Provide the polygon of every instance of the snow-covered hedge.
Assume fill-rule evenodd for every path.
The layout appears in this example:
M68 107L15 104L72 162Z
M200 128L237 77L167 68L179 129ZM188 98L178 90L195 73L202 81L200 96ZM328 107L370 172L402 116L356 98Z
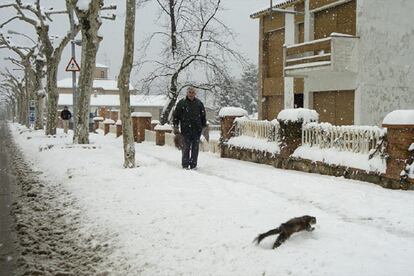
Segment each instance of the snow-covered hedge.
M303 108L297 108L295 109L285 109L280 112L279 113L277 117L278 120L284 121L301 122L305 123L318 121L319 117L319 114L314 110L307 109Z

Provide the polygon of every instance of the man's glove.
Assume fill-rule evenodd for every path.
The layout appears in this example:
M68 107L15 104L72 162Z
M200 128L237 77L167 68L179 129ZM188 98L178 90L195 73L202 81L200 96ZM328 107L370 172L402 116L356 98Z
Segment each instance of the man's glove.
M209 128L210 127L206 126L202 128L202 134L208 143L209 141Z
M174 136L175 135L176 135L180 133L178 126L174 126L173 129Z

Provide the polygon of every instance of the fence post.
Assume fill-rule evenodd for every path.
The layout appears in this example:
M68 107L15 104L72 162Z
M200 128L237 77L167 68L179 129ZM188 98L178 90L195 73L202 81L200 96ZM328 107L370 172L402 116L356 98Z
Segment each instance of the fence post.
M388 156L387 161L386 176L393 179L400 179L402 185L406 185L414 187L414 179L410 179L406 171L408 165L414 166L413 162L414 156L413 150L410 152L409 148L414 144L414 110L397 110L388 114L384 119L382 126L387 128L387 143L386 152ZM408 186L403 188L409 188Z
M132 118L133 128L134 141L140 143L144 141L145 139L145 129L150 130L151 128L151 117L152 117L151 113L147 112L133 112L131 115Z

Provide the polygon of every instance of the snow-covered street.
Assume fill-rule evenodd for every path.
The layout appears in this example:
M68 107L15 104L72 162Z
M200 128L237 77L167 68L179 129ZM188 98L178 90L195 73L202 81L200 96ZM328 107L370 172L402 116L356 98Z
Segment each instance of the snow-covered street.
M15 124L9 124L16 142L21 148L27 160L33 164L33 169L43 172L39 177L51 186L60 185L67 193L56 190L58 198L70 197L74 204L68 206L67 213L75 213L80 223L79 232L73 235L87 236L96 235L99 239L91 240L94 246L109 244L110 255L102 257L101 270L112 275L345 275L414 275L414 192L384 189L372 184L338 178L278 169L268 166L235 160L225 159L210 153L200 153L198 170L182 170L180 163L181 154L177 149L166 146L162 147L146 142L136 145L137 169L123 169L122 138L116 138L112 135L90 134L92 145L72 145L72 134L66 135L59 128L56 136L46 137L43 131L32 131ZM252 243L257 234L264 232L291 218L303 215L311 215L317 218L316 231L297 233L276 250L270 250L276 236L268 237L258 246Z

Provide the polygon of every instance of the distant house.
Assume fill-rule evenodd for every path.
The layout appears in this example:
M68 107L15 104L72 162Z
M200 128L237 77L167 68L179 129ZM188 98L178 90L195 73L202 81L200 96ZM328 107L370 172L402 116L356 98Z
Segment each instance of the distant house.
M114 120L118 119L118 115L120 107L119 95L119 91L117 87L117 80L108 79L108 68L106 65L96 64L95 74L94 72L93 91L90 101L90 113L94 116L100 116L114 119ZM163 95L131 95L130 97L131 111L150 112L153 119L159 119L162 109L166 103L167 97ZM73 111L72 80L72 78L61 79L57 84L59 93L58 109L63 109L64 106L68 106ZM130 85L131 94L134 94L136 91L132 85Z
M414 38L411 12L414 8L414 1L410 0L387 1L383 0L290 0L276 1L272 9L266 8L251 15L251 18L260 19L259 37L259 119L274 119L283 108L304 107L314 109L320 114L320 121L327 122L338 125L352 124L365 125L379 125L387 113L396 109L414 109Z

